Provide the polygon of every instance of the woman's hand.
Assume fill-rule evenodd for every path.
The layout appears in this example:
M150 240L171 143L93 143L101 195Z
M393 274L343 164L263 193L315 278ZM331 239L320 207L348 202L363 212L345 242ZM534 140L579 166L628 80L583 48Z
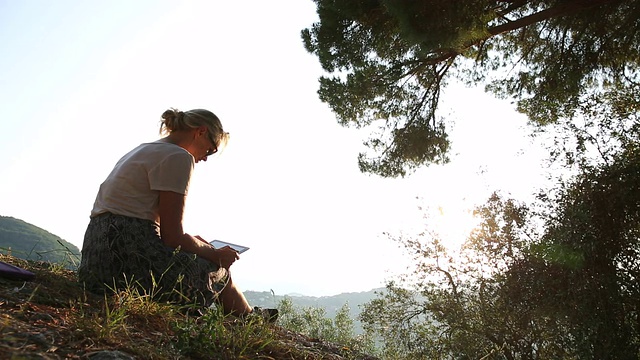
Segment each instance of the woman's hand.
M239 255L237 251L229 246L226 246L219 249L215 249L214 252L215 256L218 260L218 265L229 270L229 268L235 261L239 259ZM196 234L195 238L209 245L209 242L204 239L200 236Z
M239 256L237 251L229 246L226 246L219 249L215 249L215 253L219 259L218 264L222 267L228 270L235 261L239 259Z

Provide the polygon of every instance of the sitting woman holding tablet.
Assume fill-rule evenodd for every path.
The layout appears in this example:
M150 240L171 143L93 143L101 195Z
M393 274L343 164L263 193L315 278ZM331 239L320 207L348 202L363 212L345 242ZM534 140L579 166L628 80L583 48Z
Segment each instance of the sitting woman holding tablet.
M120 159L100 187L92 209L82 248L82 260L77 274L88 290L95 292L124 289L132 286L156 299L181 304L208 307L215 303L220 304L225 314L245 316L257 310L273 319L277 314L272 310L252 308L232 280L229 269L239 257L238 252L229 246L216 249L201 237L188 234L183 230L183 213L194 164L206 160L227 143L228 137L218 117L208 110L198 109L183 112L170 108L162 114L160 132L167 135L157 141L140 144Z

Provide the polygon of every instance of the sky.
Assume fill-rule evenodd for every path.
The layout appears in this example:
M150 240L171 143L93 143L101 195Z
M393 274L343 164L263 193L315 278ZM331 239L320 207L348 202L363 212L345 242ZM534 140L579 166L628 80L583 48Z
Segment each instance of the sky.
M441 112L452 125L451 164L426 167L403 179L385 179L358 171L357 156L368 133L339 126L329 107L317 98L318 79L323 73L317 59L303 48L300 32L318 20L312 0L236 1L119 0L101 1L0 0L0 97L2 129L0 133L0 215L21 219L44 229L80 247L98 187L121 156L138 144L159 139L159 116L168 108L186 110L203 107L216 113L232 138L224 151L196 165L185 209L184 227L189 234L250 246L231 269L236 283L242 290L271 291L278 295L296 293L311 296L324 296L377 289L410 265L399 246L386 235L421 227L421 206L439 210L439 231L452 234L469 223L469 210L483 202L495 189L522 199L529 196L543 181L540 162L544 153L532 143L525 126L527 120L507 101L500 101L483 92L482 83L473 89L453 85L444 90Z

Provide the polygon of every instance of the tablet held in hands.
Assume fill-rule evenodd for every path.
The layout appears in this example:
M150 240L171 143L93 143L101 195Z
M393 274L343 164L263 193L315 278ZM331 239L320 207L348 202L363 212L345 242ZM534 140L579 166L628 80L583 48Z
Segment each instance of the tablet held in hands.
M243 253L249 249L249 247L235 244L219 240L214 240L209 243L216 249L219 249L225 247L225 246L229 246L235 250L239 253Z

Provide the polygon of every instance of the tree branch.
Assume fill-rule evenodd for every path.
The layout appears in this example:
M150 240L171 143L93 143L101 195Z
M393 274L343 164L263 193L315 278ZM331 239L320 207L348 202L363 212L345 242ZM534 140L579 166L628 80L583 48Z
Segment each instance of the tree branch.
M566 3L547 9L541 11L522 18L511 22L493 27L488 29L489 35L494 36L506 32L522 28L538 22L558 17L575 14L584 10L610 2L616 1L618 0L574 0L576 1Z
M489 34L487 37L476 39L465 44L459 49L444 48L435 50L430 54L434 57L427 57L424 61L428 64L436 64L445 60L454 58L464 50L481 43L496 35L507 32L527 27L532 24L558 17L572 15L591 8L619 0L574 0L576 1L566 3L547 9L538 12L510 22L492 27L487 30Z

